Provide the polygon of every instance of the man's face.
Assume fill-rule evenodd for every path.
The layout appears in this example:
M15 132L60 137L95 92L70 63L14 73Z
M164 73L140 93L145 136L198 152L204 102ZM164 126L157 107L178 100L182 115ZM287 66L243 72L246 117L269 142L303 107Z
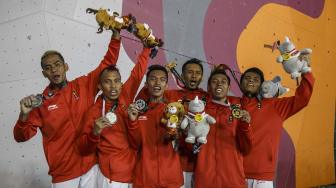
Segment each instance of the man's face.
M225 100L230 87L228 79L225 75L221 74L216 74L212 76L210 81L209 84L209 90L214 99L221 101L221 100Z
M202 80L203 74L201 67L197 64L188 64L187 66L186 64L185 70L184 70L182 75L185 82L186 82L186 86L187 88L192 90L197 89L200 84Z
M105 70L102 74L100 80L100 82L98 86L99 89L102 90L103 94L106 99L110 101L118 99L119 96L121 91L122 85L120 74L116 71L107 71Z
M256 96L259 92L259 91L261 84L261 80L260 76L256 73L252 72L247 72L243 78L242 81L241 85L241 89L244 94L248 96Z
M161 97L163 96L164 92L167 88L168 86L167 82L167 78L165 72L161 70L154 70L152 71L151 71L146 80L146 85L151 96L156 98Z
M56 54L50 54L43 59L42 64L42 73L51 83L52 84L57 85L63 83L66 79L66 71L68 71L68 65L62 61L62 59Z

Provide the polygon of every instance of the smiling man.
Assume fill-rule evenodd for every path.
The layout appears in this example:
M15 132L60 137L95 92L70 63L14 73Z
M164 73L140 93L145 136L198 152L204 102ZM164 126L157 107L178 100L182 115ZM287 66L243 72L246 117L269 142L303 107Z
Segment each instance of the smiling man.
M114 31L106 55L98 67L87 75L79 77L72 81L67 81L66 74L69 68L62 55L56 51L46 51L41 58L42 73L50 82L43 92L41 98L33 95L23 98L20 102L21 112L14 128L14 137L17 142L24 142L36 135L38 128L42 132L43 146L46 158L49 168L49 173L52 177L52 188L91 188L95 187L95 182L97 167L87 166L86 158L83 158L78 151L75 141L80 131L80 123L84 114L94 102L95 95L97 94L97 88L100 72L105 68L116 63L118 58L120 46L120 36L118 31Z
M151 187L170 188L180 188L183 184L183 179L179 156L177 152L174 150L171 142L165 142L164 137L166 130L161 123L161 118L166 106L165 101L163 97L164 93L168 86L168 73L164 66L157 65L152 65L148 70L145 84L148 89L149 95L149 100L147 109L139 113L137 108L133 105L130 106L128 112L129 115L128 130L130 137L130 141L132 145L138 152L138 159L136 163L135 174L134 188L147 188Z
M164 98L169 102L182 101L185 107L188 107L188 102L192 100L197 96L204 101L207 97L208 93L201 88L199 86L203 78L203 67L202 63L199 59L193 58L185 62L182 66L182 77L185 82L184 88L175 90L166 90L164 94ZM184 179L184 188L191 188L193 183L192 177L193 175L195 159L195 156L190 148L192 146L185 143L185 135L179 139L179 150L181 163L183 171ZM149 93L147 87L144 87L139 93L138 98L148 100Z
M145 47L138 58L138 62L134 67L127 81L123 84L121 81L121 76L119 70L114 66L110 66L103 70L100 76L99 88L103 93L97 100L95 104L88 110L83 121L83 130L78 142L81 153L91 159L87 165L91 167L95 165L98 161L99 166L97 188L127 188L132 186L133 178L133 174L136 158L136 151L130 145L128 140L125 122L127 118L127 108L134 99L136 93L146 71L150 49Z
M294 96L290 97L264 99L260 99L258 96L262 82L264 81L264 77L263 72L254 66L253 68L248 69L242 74L240 82L241 90L243 93L243 97L241 101L242 108L247 110L250 114L252 120L251 125L253 130L254 144L250 153L244 157L244 169L248 184L248 188L272 188L275 175L275 170L277 161L281 131L284 121L308 105L311 96L313 91L314 78L311 72L302 75L302 80L300 84L297 88Z
M243 164L243 155L248 153L251 149L252 145L252 130L250 124L251 119L248 112L243 110L241 112L241 117L234 118L232 115L231 108L233 104L239 104L239 98L231 97L226 97L230 87L230 79L226 74L224 70L214 70L211 74L208 83L208 89L211 94L210 98L206 105L205 112L215 118L216 122L215 124L210 126L210 130L207 136L207 143L203 145L198 154L195 170L195 188L223 188L228 187L241 188L245 188L246 186Z

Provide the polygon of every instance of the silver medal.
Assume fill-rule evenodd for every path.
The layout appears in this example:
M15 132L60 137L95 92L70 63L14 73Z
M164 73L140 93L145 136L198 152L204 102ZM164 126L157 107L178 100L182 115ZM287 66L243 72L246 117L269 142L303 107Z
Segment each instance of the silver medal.
M115 113L113 112L109 112L104 116L107 118L111 124L112 124L116 123L117 119L117 117Z
M41 106L43 102L43 95L41 94L37 94L32 101L32 107L35 108Z
M143 111L146 107L146 102L144 100L140 99L139 99L135 101L135 105L136 107L139 111Z

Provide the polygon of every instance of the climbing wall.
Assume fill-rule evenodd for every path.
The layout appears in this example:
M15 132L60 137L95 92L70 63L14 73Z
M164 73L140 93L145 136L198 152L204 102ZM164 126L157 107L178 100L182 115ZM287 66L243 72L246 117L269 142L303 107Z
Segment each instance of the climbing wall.
M278 188L310 187L335 183L334 142L335 103L336 87L333 72L335 68L336 51L333 45L336 43L336 2L329 0L296 0L204 0L200 1L190 0L83 0L0 0L0 113L0 188L36 188L49 187L51 179L48 175L48 169L43 152L40 132L26 143L15 143L12 132L19 113L19 100L27 95L40 93L48 83L41 73L40 60L41 55L45 50L54 49L62 53L70 68L67 76L70 81L78 76L85 74L96 67L105 53L111 33L107 31L97 35L97 26L93 16L85 13L85 9L89 7L93 8L106 7L123 14L130 13L136 16L138 21L148 23L153 29L154 33L165 41L164 47L149 64L162 64L173 60L177 61L179 70L185 60L194 57L204 60L205 76L201 86L206 89L206 83L210 70L214 64L224 63L230 66L238 75L249 67L257 66L264 70L266 79L270 79L275 75L282 75L284 84L292 89L286 96L294 95L296 85L275 61L278 54L265 46L270 45L277 40L282 40L287 34L299 48L309 47L313 49L312 68L317 81L309 106L285 122L281 141L276 183ZM118 64L124 81L127 77L142 47L130 34L123 32L122 47ZM233 83L230 94L241 96L237 85ZM176 88L175 83L170 79L170 88Z

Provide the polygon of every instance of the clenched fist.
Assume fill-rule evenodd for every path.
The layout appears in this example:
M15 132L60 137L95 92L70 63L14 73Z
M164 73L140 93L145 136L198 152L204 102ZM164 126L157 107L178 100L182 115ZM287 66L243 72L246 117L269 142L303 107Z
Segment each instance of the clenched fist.
M247 123L250 123L251 119L249 112L245 110L241 110L242 118L241 116L240 120L245 122Z
M94 124L93 133L94 135L98 136L102 131L105 127L111 126L111 124L107 118L105 117L101 117L97 119L96 119Z
M128 115L130 120L133 121L134 121L138 118L139 112L135 105L136 104L131 104L130 106L129 104L128 111Z

